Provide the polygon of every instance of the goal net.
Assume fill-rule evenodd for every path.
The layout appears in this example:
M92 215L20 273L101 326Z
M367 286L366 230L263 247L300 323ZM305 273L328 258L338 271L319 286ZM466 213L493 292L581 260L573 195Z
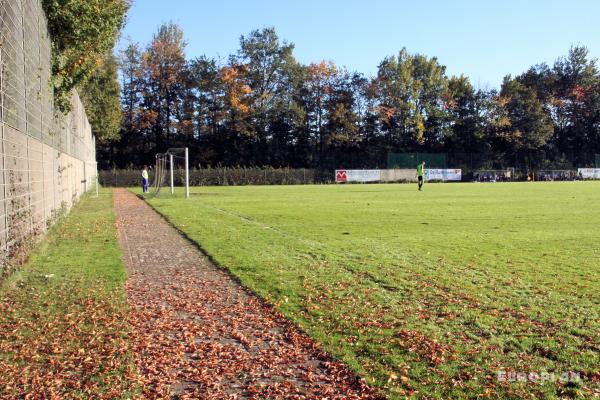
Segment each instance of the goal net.
M160 153L156 154L156 160L154 170L154 179L152 183L152 189L150 193L150 197L156 197L165 192L171 195L175 195L175 186L183 186L185 190L184 194L186 198L189 198L189 155L188 148L170 148L164 153Z
M473 177L475 182L511 182L514 178L514 171L513 167L508 169L500 170L485 170L475 171Z

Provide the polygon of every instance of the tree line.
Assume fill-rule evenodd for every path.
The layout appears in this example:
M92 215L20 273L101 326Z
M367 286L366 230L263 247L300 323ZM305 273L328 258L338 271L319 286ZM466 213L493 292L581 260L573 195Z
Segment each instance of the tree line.
M595 59L590 59L586 47L576 46L552 65L538 64L518 76L506 76L499 90L474 88L466 76L449 76L435 57L410 53L405 49L380 61L376 76L369 77L325 61L304 65L293 58L294 45L279 38L273 27L253 31L241 37L238 51L223 60L204 56L189 60L185 58L184 34L179 26L170 22L161 26L148 45L131 44L118 56L122 85L121 98L122 121L118 139L100 141L99 156L101 168L136 166L154 163L154 155L171 147L189 147L193 166L266 166L299 168L384 167L387 152L447 152L450 163L459 164L469 158L473 168L496 168L514 166L525 168L564 168L594 165L594 153L600 153L600 76Z

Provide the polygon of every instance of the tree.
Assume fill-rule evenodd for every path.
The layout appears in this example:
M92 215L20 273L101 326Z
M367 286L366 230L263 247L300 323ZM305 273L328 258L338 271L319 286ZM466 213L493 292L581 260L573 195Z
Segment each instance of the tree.
M235 132L240 133L246 136L253 136L254 132L249 123L248 118L252 101L251 95L253 91L246 83L245 75L247 74L247 67L244 65L237 65L235 64L221 68L219 77L223 84L225 89L224 95L229 117L229 128Z
M554 128L550 117L543 107L534 90L525 86L509 76L504 79L500 93L496 100L497 107L501 108L500 115L495 133L495 142L496 150L504 153L508 159L512 159L515 163L534 164L540 161L533 158L533 152L542 148L552 136Z
M124 23L129 4L128 0L43 0L42 4L48 21L48 26L52 43L52 82L54 89L55 105L62 111L69 111L71 91L76 87L84 85L102 63L105 56L113 48L118 35Z
M156 111L144 107L147 82L142 63L142 52L138 44L133 43L121 52L119 61L121 70L123 90L121 100L123 119L120 142L110 145L113 150L117 147L121 158L131 163L141 165L152 161L152 155L148 154L153 148L150 130L157 118Z
M547 156L565 167L570 167L593 164L593 154L599 149L598 142L598 125L600 105L598 98L599 75L595 60L588 57L587 48L578 46L571 48L568 55L557 60L552 68L544 64L536 65L520 76L516 77L517 81L534 90L554 123L554 135L545 147Z
M267 152L269 136L273 134L269 130L273 117L281 114L281 110L276 107L287 104L285 97L289 95L287 90L293 69L297 66L292 54L294 45L284 41L280 42L274 28L252 31L247 37L241 35L240 42L240 49L236 57L232 58L232 63L245 66L244 78L249 89L250 100L248 103L256 147L254 149L255 154L264 154Z
M357 165L360 161L361 156L359 151L363 137L361 136L359 116L357 109L357 102L358 94L355 89L353 76L345 70L338 70L331 88L331 93L326 97L325 106L327 118L325 127L324 138L326 147L325 151L334 156L332 167L340 167L344 165Z
M121 77L121 94L120 103L121 123L119 136L97 141L99 165L103 168L112 167L126 159L128 163L136 165L147 163L149 160L147 156L152 147L146 134L148 129L157 117L148 112L142 107L144 87L144 72L142 68L142 53L138 44L132 43L119 53L118 60Z
M323 127L327 118L325 106L333 92L333 88L338 72L337 67L331 62L322 61L319 63L312 63L305 68L305 74L302 88L304 95L304 107L307 117L306 126L311 135L315 137L320 152L324 151L325 138Z
M468 78L462 75L458 77L454 76L449 79L446 93L444 95L445 107L448 118L448 127L444 141L445 150L452 153L484 153L489 150L486 135L487 95L481 91L475 91Z
M121 52L119 62L122 75L122 100L123 126L127 132L140 129L137 121L137 114L141 104L143 92L142 90L143 80L143 73L141 65L141 50L137 44L130 44L126 49Z
M398 55L386 58L379 66L376 83L378 90L379 104L378 108L382 129L388 132L388 144L392 146L412 150L425 143L427 124L432 128L431 135L437 138L438 133L438 120L442 112L441 107L441 99L446 87L445 67L439 64L436 58L429 59L422 55L410 55L404 47Z
M151 43L142 56L142 66L145 76L144 99L143 107L152 114L157 115L150 128L155 138L155 148L157 152L163 151L170 147L172 139L176 134L176 128L179 123L176 119L178 108L183 101L184 89L184 68L186 64L184 53L185 43L183 39L183 33L180 27L172 22L160 26Z
M553 94L552 113L556 127L555 143L559 149L568 154L570 159L577 165L592 164L594 149L598 149L600 103L598 99L598 88L600 84L600 78L596 60L588 59L588 50L584 47L572 47L567 57L559 58L554 65L553 70L555 84Z
M110 51L104 58L100 67L96 70L88 81L83 86L80 95L85 107L87 116L92 127L92 132L98 140L103 141L113 140L119 137L122 117L120 99L121 88L117 77L118 65L114 55Z
M550 67L544 64L536 65L515 78L507 77L500 90L476 90L465 76L446 78L444 66L435 59L403 50L396 56L386 58L380 63L377 76L373 78L350 72L327 61L302 65L293 58L293 44L280 40L273 28L258 29L240 38L240 49L225 62L203 57L185 61L183 34L175 24L163 25L143 52L133 44L121 57L123 85L122 99L123 115L121 147L126 150L115 154L121 164L150 162L156 152L173 145L192 147L192 165L261 165L330 168L339 167L373 168L383 166L388 151L449 152L451 164L465 168L538 167L569 167L593 163L593 153L600 151L600 77L595 60L590 60L585 48L576 47Z
M216 135L222 122L223 116L223 111L222 94L223 86L220 80L220 71L216 61L203 56L191 61L187 67L187 87L193 99L194 105L195 128L198 136L207 135Z

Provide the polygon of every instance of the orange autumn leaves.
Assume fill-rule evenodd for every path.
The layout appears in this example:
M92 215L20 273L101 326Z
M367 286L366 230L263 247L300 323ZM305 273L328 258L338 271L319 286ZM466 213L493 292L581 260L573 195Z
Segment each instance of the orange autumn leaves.
M247 67L243 65L233 65L231 66L227 66L220 69L220 77L226 88L225 95L226 100L234 111L244 115L250 111L251 97L252 89L244 82L244 74L247 73Z
M332 93L333 80L338 72L338 70L334 63L327 61L322 61L318 63L311 63L307 68L307 83L315 92L317 97L319 97L322 101L322 96Z
M53 293L54 298L51 303L65 305L65 314L48 312L42 309L39 313L24 312L30 302L44 303L49 301L38 294L5 299L0 305L0 353L4 355L0 360L0 399L52 399L81 398L114 399L129 393L135 393L139 378L133 365L126 336L128 320L125 310L111 303L111 299L95 291L87 296L79 292L74 296L81 296L77 302L73 302L73 287L66 287Z
M243 115L249 113L252 106L252 98L253 90L246 82L246 75L248 72L248 66L240 64L235 64L223 67L219 71L220 78L226 88L224 96L228 104L237 112ZM307 77L308 85L313 89L316 94L318 101L323 101L324 96L331 93L333 84L332 80L338 72L337 66L330 62L323 61L311 64L307 67Z

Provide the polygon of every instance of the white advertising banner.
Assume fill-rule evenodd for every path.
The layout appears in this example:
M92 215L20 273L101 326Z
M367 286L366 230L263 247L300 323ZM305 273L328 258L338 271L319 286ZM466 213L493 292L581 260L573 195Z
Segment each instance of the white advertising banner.
M578 171L578 175L582 177L580 178L587 179L600 179L600 168L579 168Z
M335 173L336 178L336 182L340 183L343 182L378 182L381 178L381 174L380 170L336 170Z
M461 181L462 177L462 169L425 169L424 174L425 172L425 179L428 180L456 181Z
M416 180L416 170L409 169L405 170L348 170L343 169L335 171L335 180L337 183L354 182L377 182L382 181L386 182L397 181L407 181ZM461 169L425 169L424 173L426 180L455 181L462 181L462 173Z

